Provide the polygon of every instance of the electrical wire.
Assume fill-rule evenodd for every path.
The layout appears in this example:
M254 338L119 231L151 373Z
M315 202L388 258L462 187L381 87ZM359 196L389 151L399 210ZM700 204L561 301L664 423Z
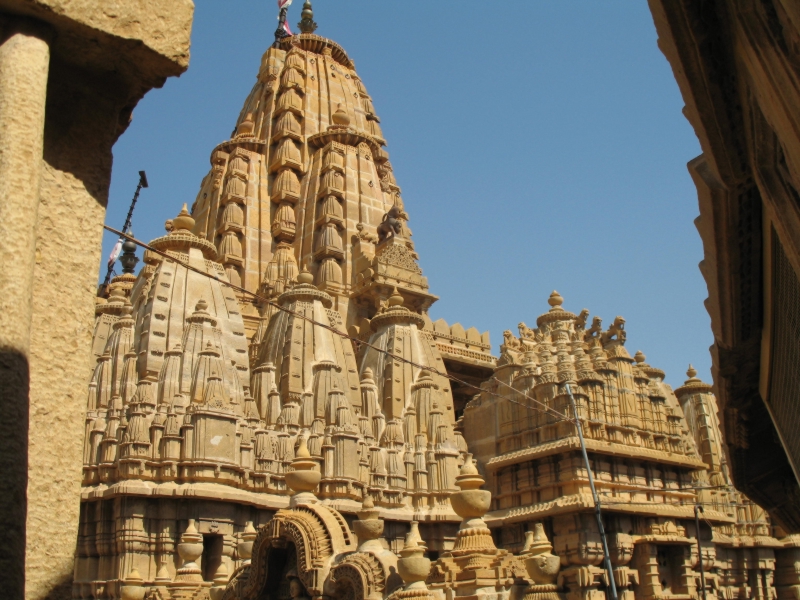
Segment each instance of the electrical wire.
M130 235L104 224L105 229L130 241L143 248L170 260L190 271L194 272L217 282L295 317L327 330L336 335L360 346L365 346L378 352L390 356L393 360L400 361L422 370L426 370L444 378L475 390L524 407L530 410L535 410L551 414L559 420L574 423L574 420L569 418L536 399L516 390L519 394L535 403L542 405L545 408L539 408L529 405L481 388L475 385L459 379L445 372L444 373L433 367L419 364L406 358L398 356L340 331L329 325L320 322L279 305L271 300L225 280L219 278L179 260ZM503 383L493 377L494 380Z
M551 408L544 403L513 387L494 376L490 379L544 408L539 408L530 405L479 387L430 366L422 365L403 357L397 356L388 351L351 336L332 327L279 305L271 300L178 260L174 257L108 225L104 225L105 229L129 240L143 248L170 260L190 271L201 275L284 312L328 331L359 346L365 346L378 352L390 356L392 360L399 361L422 370L426 370L448 380L489 395L521 406L527 409L545 413L554 416L556 420L576 424L575 420ZM667 503L618 501L608 500L606 494L601 494L602 504L611 507L616 505L665 506L683 507L688 505ZM682 491L693 491L709 489L722 489L729 490L730 486L708 486L698 487L694 486ZM587 419L579 419L584 423L604 425L608 423ZM708 525L713 526L703 514L703 519ZM694 502L690 505L698 504L712 506L706 503ZM739 502L731 505L739 506Z

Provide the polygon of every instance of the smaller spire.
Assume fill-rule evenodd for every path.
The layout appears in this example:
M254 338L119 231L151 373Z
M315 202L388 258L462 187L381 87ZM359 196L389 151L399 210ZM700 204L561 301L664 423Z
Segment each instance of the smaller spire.
M313 12L311 2L310 0L305 0L301 14L301 20L297 25L302 34L311 34L317 29L317 25L313 18Z

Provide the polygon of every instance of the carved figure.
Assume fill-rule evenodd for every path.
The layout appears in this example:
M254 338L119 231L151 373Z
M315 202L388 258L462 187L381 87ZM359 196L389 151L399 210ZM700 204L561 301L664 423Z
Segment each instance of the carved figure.
M592 325L589 330L585 332L584 339L586 342L598 337L602 331L602 318L595 316L592 321Z
M289 586L290 597L294 600L310 600L310 599L306 592L305 588L299 578L291 576Z
M588 309L583 309L580 313L575 322L575 331L584 331L590 313Z
M402 210L399 206L395 205L383 216L381 223L377 226L377 232L379 237L379 241L402 234L403 226L402 220L400 218L402 215Z
M520 342L513 334L510 330L505 330L503 333L504 341L504 345L506 349L513 350L518 350L521 346Z
M601 335L601 340L604 345L612 341L617 341L620 345L624 345L626 338L626 333L624 330L625 320L622 316L617 316L609 329Z
M534 330L530 329L524 322L520 322L518 325L519 334L521 339L525 339L534 340L535 338L535 334Z

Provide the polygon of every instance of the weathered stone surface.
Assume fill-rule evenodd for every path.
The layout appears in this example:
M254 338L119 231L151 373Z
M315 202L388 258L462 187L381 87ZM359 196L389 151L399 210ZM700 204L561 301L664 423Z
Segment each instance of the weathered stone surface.
M79 475L84 428L80 410L85 401L85 374L90 367L91 319L103 221L111 169L111 146L129 122L131 110L145 92L186 68L193 5L190 1L122 3L4 1L0 3L0 64L0 125L4 147L0 151L0 178L3 188L0 209L3 224L1 336L4 357L2 367L2 475L5 487L0 517L10 540L0 548L0 569L9 579L3 591L11 597L47 598L69 597L78 511Z
M765 513L731 485L712 389L689 371L686 383L673 392L661 371L626 350L625 318L618 317L606 328L586 310L571 314L556 291L534 326L505 332L499 360L492 358L487 334L426 317L434 297L422 272L372 103L344 50L315 33L309 1L303 6L303 34L283 39L265 53L258 77L230 139L212 150L210 171L191 210L168 222L168 234L152 242L137 278L131 270L113 281L108 299L99 301L92 350L97 362L88 386L83 502L74 595L89 599L122 590L131 597L249 599L271 596L389 599L601 600L608 576L580 441L570 410L569 393L575 396L594 478L601 498L614 579L623 599L699 597L699 561L706 567L707 593L728 597L794 594L794 539L777 540ZM704 525L695 532L694 503L704 505ZM447 373L466 378L457 393ZM224 286L225 279L251 293ZM771 584L780 567L780 587Z

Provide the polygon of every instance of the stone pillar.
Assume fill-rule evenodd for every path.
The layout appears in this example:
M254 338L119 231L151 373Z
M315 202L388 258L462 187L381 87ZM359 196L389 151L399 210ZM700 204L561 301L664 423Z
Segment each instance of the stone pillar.
M192 0L146 0L120 4L112 15L103 3L64 3L57 0L5 0L0 11L0 271L0 477L4 487L0 502L0 524L6 536L0 550L5 596L12 598L70 598L77 534L87 380L92 359L91 339L102 230L111 172L113 144L129 124L132 109L146 92L187 67Z
M42 161L46 96L50 54L47 28L31 21L11 19L1 24L5 29L0 50L0 202L0 238L4 247L0 257L0 409L0 469L4 490L0 497L0 530L4 531L4 541L0 548L0 572L4 574L4 594L11 598L22 598L25 585L25 529L27 506L28 393L30 385L30 339L37 218Z

